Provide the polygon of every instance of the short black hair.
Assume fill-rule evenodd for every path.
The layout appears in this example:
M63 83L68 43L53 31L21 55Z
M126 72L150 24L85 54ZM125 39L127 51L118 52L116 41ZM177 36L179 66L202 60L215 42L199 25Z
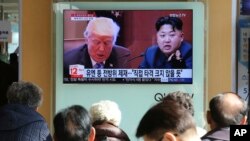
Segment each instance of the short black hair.
M166 24L167 25L171 25L173 29L173 30L178 29L178 30L182 30L183 23L181 19L177 17L165 16L164 17L160 17L156 22L155 25L156 31L160 31L159 30L162 26Z
M138 126L136 133L136 137L140 137L146 135L151 138L157 140L158 140L162 137L165 132L169 132L171 131L180 134L184 133L186 130L190 129L194 129L195 132L196 130L196 126L193 118L189 111L175 101L166 99L160 102L154 106L149 109L142 118Z
M193 117L194 115L194 109L192 97L189 93L182 92L180 91L175 91L177 92L172 92L166 95L163 99L167 100L166 99L177 101L176 102L178 103L188 110L189 110L189 111Z
M55 136L59 141L88 141L88 138L90 134L92 126L92 121L90 115L86 109L80 105L73 105L59 112L54 118L53 122L54 126Z

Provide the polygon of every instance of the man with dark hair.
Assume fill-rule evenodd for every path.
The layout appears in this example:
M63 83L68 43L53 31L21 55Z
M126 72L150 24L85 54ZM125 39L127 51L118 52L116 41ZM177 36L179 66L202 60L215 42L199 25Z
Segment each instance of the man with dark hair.
M202 139L202 141L213 141L218 140L229 141L230 139L230 125L242 125L246 124L247 119L246 115L248 110L247 105L247 103L236 94L231 92L227 92L225 93L219 94L212 98L209 103L209 107L210 111L207 111L207 120L208 124L210 124L211 131L210 131L200 139Z
M72 106L64 109L55 115L53 122L54 126L54 132L55 130L54 136L54 140L57 141L94 141L95 137L95 130L92 126L92 121L90 115L87 110L83 107L79 105L74 105Z
M187 68L191 69L192 67L192 48L191 44L185 41L184 40L184 34L182 30L182 27L183 23L181 19L177 17L165 16L166 17L161 17L155 22L156 34L157 44L152 46L148 48L145 52L144 58L139 67L140 68Z
M166 99L150 108L143 117L140 122L136 132L136 136L139 137L143 137L144 141L166 141L164 140L173 141L200 141L200 139L196 131L196 125L192 116L189 111L188 111L179 104L174 100Z
M4 141L26 141L30 140L35 141L53 141L51 136L46 122L44 118L37 112L38 108L42 103L42 89L38 86L30 82L19 81L21 82L14 82L8 89L7 94L8 104L0 109L0 139Z
M194 109L192 97L189 93L182 92L180 91L175 91L177 92L173 92L168 94L164 97L164 100L168 100L167 99L175 101L182 106L189 111L192 116L194 116ZM199 136L201 137L206 134L207 131L206 130L202 128L197 126L196 129Z

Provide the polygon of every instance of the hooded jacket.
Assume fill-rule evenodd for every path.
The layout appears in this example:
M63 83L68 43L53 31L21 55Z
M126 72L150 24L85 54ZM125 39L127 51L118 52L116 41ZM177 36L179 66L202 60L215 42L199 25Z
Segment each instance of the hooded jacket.
M95 127L96 133L95 141L130 141L129 137L127 135L123 130L116 126L110 123L106 122L105 122L101 124L93 125L94 129Z
M51 136L46 122L42 116L40 114L30 107L19 104L8 104L6 105L0 109L0 137L1 141L52 141L52 137Z

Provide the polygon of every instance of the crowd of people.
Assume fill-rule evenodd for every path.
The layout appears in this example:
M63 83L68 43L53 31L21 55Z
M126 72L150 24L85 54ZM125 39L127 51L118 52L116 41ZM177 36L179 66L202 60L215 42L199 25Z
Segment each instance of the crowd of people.
M30 140L35 141L117 141L130 141L130 138L123 129L118 126L121 124L122 113L117 103L109 100L102 100L92 104L89 110L81 105L72 105L56 113L53 119L54 132L53 137L43 116L37 112L38 108L42 105L43 97L43 90L33 82L19 81L11 84L7 92L8 105L7 104L0 108L0 139L4 141L26 141ZM218 94L211 99L209 103L209 109L207 112L207 122L210 126L209 131L199 132L194 117L194 108L192 98L188 93L178 91L169 93L159 102L148 109L139 122L135 135L139 138L143 138L144 141L230 141L230 125L246 125L248 109L247 104L240 96L232 92L227 92Z

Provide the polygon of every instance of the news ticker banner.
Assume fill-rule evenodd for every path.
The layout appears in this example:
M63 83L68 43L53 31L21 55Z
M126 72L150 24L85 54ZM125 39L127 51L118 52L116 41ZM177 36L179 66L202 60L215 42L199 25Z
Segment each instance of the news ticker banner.
M250 125L231 125L230 128L230 141L249 141L250 135Z
M135 82L142 83L150 83L154 82L163 83L180 83L191 84L192 82L192 69L85 69L83 65L76 64L78 65L70 65L69 69L69 73L70 77L68 78L64 78L64 82L101 82L114 83L118 82L123 83L131 83Z

